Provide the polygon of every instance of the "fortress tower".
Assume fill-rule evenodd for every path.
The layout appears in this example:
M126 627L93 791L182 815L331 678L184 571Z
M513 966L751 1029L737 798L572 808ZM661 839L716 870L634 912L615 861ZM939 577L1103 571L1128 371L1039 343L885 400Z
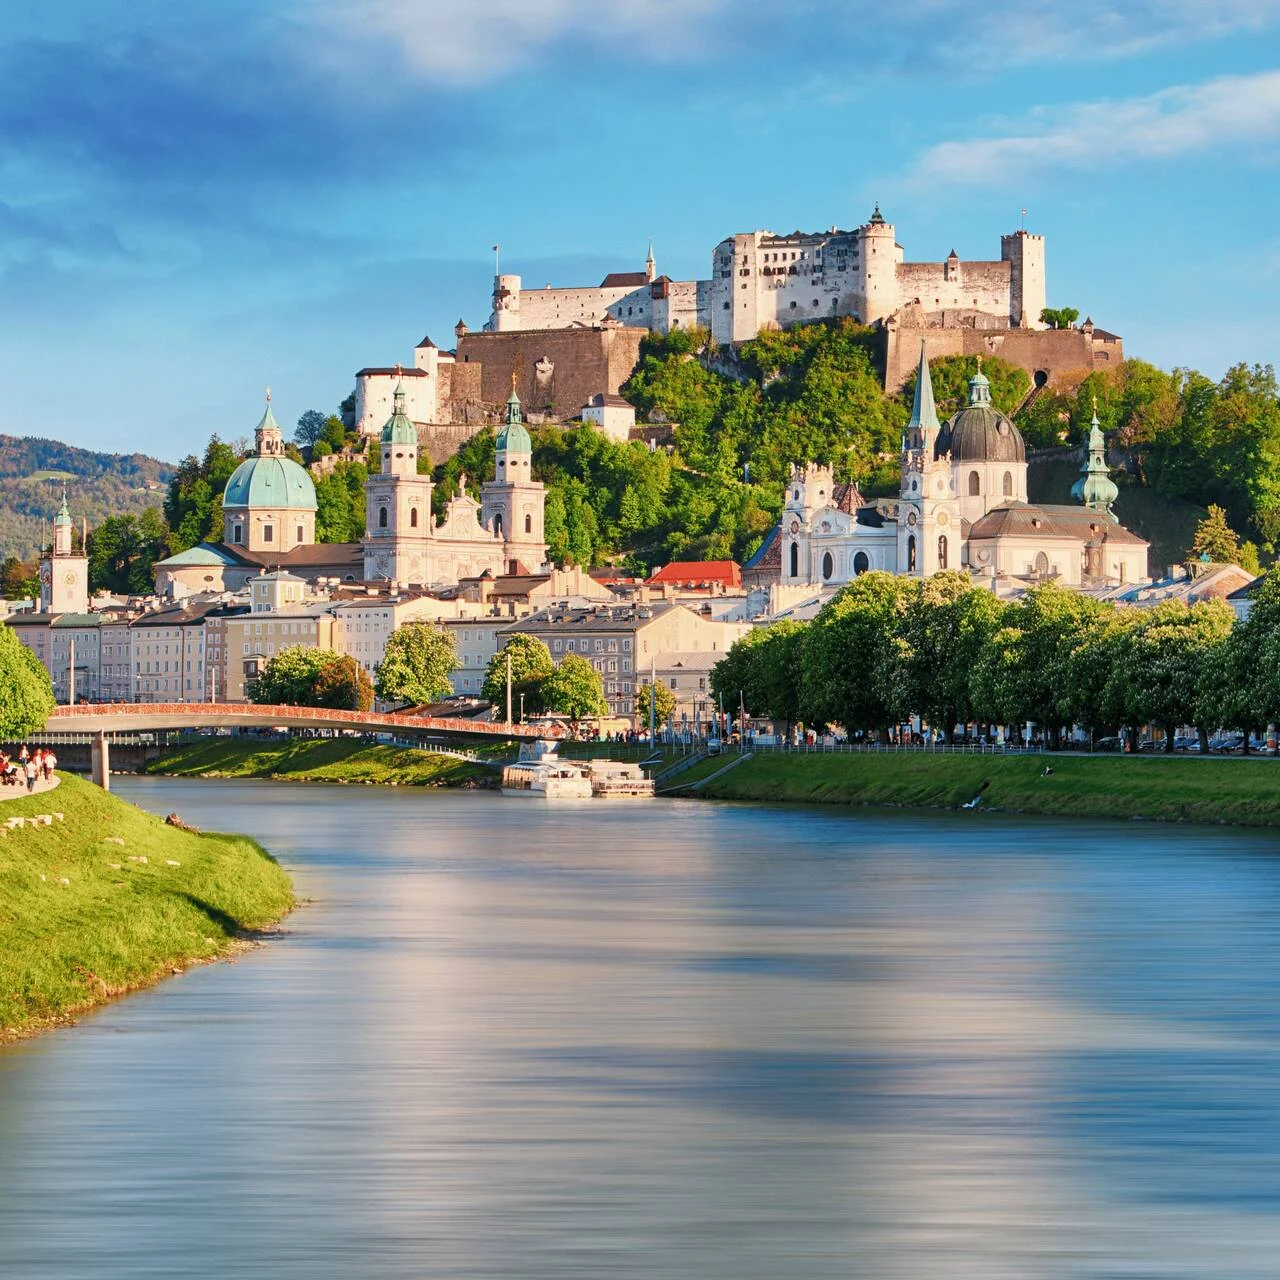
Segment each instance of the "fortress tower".
M1010 263L1010 326L1017 328L1043 329L1040 316L1046 305L1045 237L1020 230L1001 237L1001 259Z

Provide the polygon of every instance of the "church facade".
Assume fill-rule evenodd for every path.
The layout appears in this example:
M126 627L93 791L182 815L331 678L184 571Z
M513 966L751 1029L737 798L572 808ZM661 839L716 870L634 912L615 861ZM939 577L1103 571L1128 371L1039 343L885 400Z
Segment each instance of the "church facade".
M744 569L744 581L834 588L872 570L923 577L947 569L962 569L987 582L1055 580L1066 586L1147 581L1147 543L1120 524L1112 508L1118 491L1106 472L1105 443L1095 415L1082 474L1072 493L1079 506L1032 504L1028 501L1026 446L1015 424L991 404L989 381L979 371L969 383L969 403L944 424L938 420L927 359L922 346L912 413L903 442L898 499L865 504L852 486L835 484L832 468L812 463L793 469L780 522Z
M419 474L418 431L407 413L405 388L398 386L393 394L393 410L379 437L380 468L365 484L366 531L361 543L316 543L315 538L316 495L306 469L285 456L282 435L268 407L255 433L256 451L235 470L223 494L223 541L203 543L155 564L156 591L178 599L199 592L241 591L250 579L270 570L285 570L312 584L391 583L406 586L454 586L463 578L540 570L546 559L544 532L545 488L532 477L532 444L523 423L520 401L513 391L497 441L495 477L483 486L480 503L466 493L466 477L438 523L431 509L434 485L429 474Z

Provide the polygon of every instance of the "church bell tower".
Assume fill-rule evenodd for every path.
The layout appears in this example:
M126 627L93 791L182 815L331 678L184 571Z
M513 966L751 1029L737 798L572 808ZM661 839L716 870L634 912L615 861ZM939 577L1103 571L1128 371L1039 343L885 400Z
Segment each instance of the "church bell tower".
M898 573L924 578L944 569L960 567L962 532L953 472L948 456L937 456L940 431L925 345L922 341L912 413L903 442L898 525Z
M40 557L41 611L49 614L83 613L88 612L88 562L84 546L77 552L73 546L73 526L64 489L60 510L54 520L52 546Z

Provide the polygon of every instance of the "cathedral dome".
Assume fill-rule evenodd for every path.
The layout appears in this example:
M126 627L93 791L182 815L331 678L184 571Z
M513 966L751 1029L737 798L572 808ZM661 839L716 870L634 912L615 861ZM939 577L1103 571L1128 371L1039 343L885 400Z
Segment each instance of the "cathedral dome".
M953 462L969 462L1026 463L1025 444L1020 433L1011 420L991 404L989 380L980 372L969 382L969 404L951 419L939 440L938 453L949 452Z
M307 472L301 465L286 457L253 457L242 462L229 479L223 497L223 507L239 507L308 510L315 510L317 506L314 484Z
M244 460L231 475L223 494L223 506L231 508L258 508L314 511L317 506L314 485L306 469L284 455L282 432L272 413L268 391L268 405L255 431L257 455Z

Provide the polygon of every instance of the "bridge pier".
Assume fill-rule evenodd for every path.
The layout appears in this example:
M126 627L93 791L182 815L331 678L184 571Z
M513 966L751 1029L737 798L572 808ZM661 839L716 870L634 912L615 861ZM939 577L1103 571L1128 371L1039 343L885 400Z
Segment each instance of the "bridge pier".
M98 731L94 735L91 745L91 781L106 791L110 791L110 752L106 732Z

